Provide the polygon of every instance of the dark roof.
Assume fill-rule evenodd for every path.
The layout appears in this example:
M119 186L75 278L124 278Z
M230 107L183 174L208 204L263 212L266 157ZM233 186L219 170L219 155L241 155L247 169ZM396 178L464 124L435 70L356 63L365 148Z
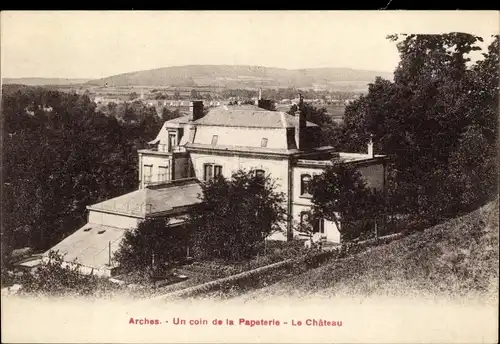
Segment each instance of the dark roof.
M177 181L154 188L144 188L129 193L88 207L91 210L102 211L126 215L143 218L161 213L172 212L175 208L179 208L194 205L202 202L197 196L202 194L202 189L199 183L193 179L183 183Z
M290 115L285 112L273 111L268 111L253 105L243 105L241 106L221 106L211 110L202 118L193 122L199 125L222 126L239 127L273 128L290 128L298 125L298 119L294 116ZM307 121L307 127L317 127L317 125Z

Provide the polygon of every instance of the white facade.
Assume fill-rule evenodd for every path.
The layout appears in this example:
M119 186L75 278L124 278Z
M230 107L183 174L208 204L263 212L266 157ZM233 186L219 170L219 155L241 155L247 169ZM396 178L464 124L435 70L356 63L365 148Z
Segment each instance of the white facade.
M370 154L335 153L328 147L307 146L301 142L301 136L297 134L299 129L311 137L317 136L319 127L284 113L267 111L250 106L223 107L210 111L205 117L196 118L194 111L192 117L176 119L165 123L158 136L151 144L158 145L152 149L140 151L140 172L141 188L149 183L158 181L159 167L169 168L171 179L195 177L201 182L219 173L228 178L239 170L261 170L274 179L278 187L276 191L283 192L287 200L285 205L288 215L288 223L283 225L285 232L274 234L270 239L285 240L301 235L296 230L296 226L301 223L303 213L311 210L311 196L304 192L302 182L303 178L321 174L329 160L324 158L324 153L335 154L342 160L356 165L369 186L381 190L385 188L385 157ZM340 232L335 223L324 220L317 226L325 240L340 243ZM161 147L168 147L168 151L164 151Z

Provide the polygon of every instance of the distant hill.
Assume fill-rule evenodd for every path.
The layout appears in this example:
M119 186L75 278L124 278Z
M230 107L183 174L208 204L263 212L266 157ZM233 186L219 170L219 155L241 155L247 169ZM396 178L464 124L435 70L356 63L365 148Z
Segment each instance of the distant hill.
M367 83L374 81L378 75L388 79L392 79L392 73L388 72L362 70L343 68L320 68L298 69L293 70L280 68L273 68L257 66L229 65L186 65L126 73L95 80L89 81L88 85L111 86L166 86L187 87L206 86L236 88L253 88L262 87L267 88L271 87L278 88L284 87L340 89L366 88Z
M87 82L92 79L84 79L62 78L46 78L28 77L23 78L2 78L2 84L17 84L34 86L55 85L66 85L83 84Z

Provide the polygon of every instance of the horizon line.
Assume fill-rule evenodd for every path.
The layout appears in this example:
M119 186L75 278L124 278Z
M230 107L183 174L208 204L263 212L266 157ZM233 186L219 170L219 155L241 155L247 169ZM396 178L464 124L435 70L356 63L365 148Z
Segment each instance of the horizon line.
M269 66L260 65L238 64L186 64L184 65L175 65L145 69L131 71L114 74L106 76L94 77L77 77L55 76L2 76L1 79L28 79L32 78L41 79L60 79L79 80L77 79L86 80L97 80L132 73L136 73L161 69L185 67L197 67L201 66L214 67L244 67L263 68L287 70L292 71L322 69L343 69L361 71L369 72L394 73L394 71L388 71L382 70L347 67L315 67L293 68L289 68Z

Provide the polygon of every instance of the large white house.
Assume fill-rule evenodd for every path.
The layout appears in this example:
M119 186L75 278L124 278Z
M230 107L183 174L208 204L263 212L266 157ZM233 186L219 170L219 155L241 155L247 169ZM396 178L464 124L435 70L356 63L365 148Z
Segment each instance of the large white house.
M306 121L302 113L292 116L284 112L263 110L259 105L265 100L258 100L259 104L251 105L217 107L204 114L202 101L192 101L189 115L165 122L156 138L149 143L151 147L139 151L139 189L135 191L101 203L89 206L88 223L51 249L56 250L65 255L65 260L70 262L76 259L85 272L109 276L113 270L112 256L117 249L125 231L138 225L139 221L149 217L169 217L173 225L183 223L190 208L200 203L201 183L219 175L228 177L239 169L251 170L258 174L268 175L277 181L280 191L286 195L287 223L283 224L283 232L271 235L270 239L281 240L291 240L300 234L296 229L296 224L301 223L303 216L311 207L310 180L316 174L320 174L334 156L346 163L355 165L364 177L369 187L385 191L385 156L373 154L373 144L368 145L366 154L335 152L331 146L320 146L315 138L319 137L319 126ZM332 221L320 220L315 225L315 231L320 232L326 241L340 243L340 231Z

